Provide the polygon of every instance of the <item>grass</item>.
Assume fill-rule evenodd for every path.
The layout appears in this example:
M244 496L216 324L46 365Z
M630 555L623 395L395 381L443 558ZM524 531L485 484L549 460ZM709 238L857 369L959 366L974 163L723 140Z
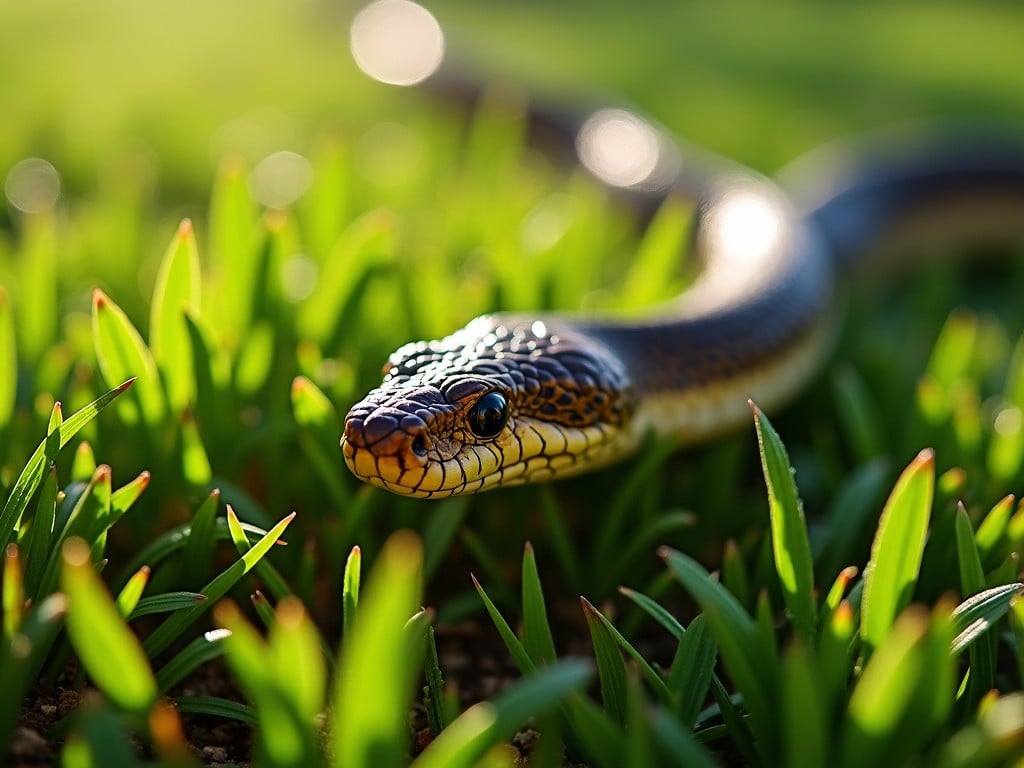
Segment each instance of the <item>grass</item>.
M438 336L482 312L510 308L633 311L678 289L676 255L689 212L667 205L644 233L582 174L557 168L523 144L521 114L495 90L467 120L405 95L387 99L363 83L345 98L374 94L344 125L294 139L314 171L308 191L272 208L251 196L256 160L243 152L219 159L210 180L199 150L233 106L200 99L189 127L163 120L149 135L157 166L123 165L123 123L114 98L82 127L83 137L114 137L92 162L72 135L46 146L72 190L56 209L6 214L0 233L0 544L5 544L0 599L0 745L59 687L81 693L77 709L48 723L44 735L65 765L193 765L196 722L253 724L252 758L260 765L513 765L518 755L507 740L527 724L540 731L532 765L561 765L563 756L601 766L1010 765L1024 754L1024 600L1019 600L1024 513L1016 501L1024 474L1024 353L1019 264L993 274L944 262L888 289L854 285L836 358L790 410L765 415L754 407L749 430L696 451L651 442L636 460L588 478L424 505L359 486L345 470L336 445L345 408L377 380L385 354L407 339ZM722 54L694 28L658 27L649 56L683 36L686 56L724 56L719 76L775 57L810 28L829 36L854 27L869 36L877 21L959 32L966 12L950 9L921 18L900 6L843 9L837 19L787 4L779 42L755 35L756 52ZM791 151L728 143L746 131L732 90L713 98L699 76L684 101L710 101L704 136L724 124L716 145L768 169ZM460 627L470 626L473 644L500 641L522 679L482 694L483 664L462 673L445 667ZM281 40L307 40L275 54L289 73L329 60L323 31L269 6ZM1009 8L985 8L972 17L990 44L949 43L997 66ZM927 95L912 111L942 110L953 92L926 87L943 67L909 55L901 77ZM593 63L616 19L601 5L592 20L595 36L562 71L567 88ZM3 168L28 151L25 125L45 124L43 85L35 107L21 102L25 121L0 143ZM657 105L629 59L620 84L670 121L680 120L678 101ZM751 86L749 110L766 126L783 98ZM833 64L869 84L878 61L866 55ZM291 95L297 115L329 96L322 83ZM413 750L408 717L416 701L429 713ZM144 49L148 16L119 18ZM187 683L206 674L227 684L198 692ZM648 29L638 17L617 28L626 40ZM789 98L821 92L808 72ZM705 30L726 26L714 8L700 10ZM995 91L1012 94L1019 69L1010 66ZM472 25L478 11L451 4L444 9ZM897 32L883 25L866 53ZM503 23L516 30L527 18L511 10ZM742 47L746 26L720 45ZM803 47L787 65L803 72ZM167 98L187 101L178 80ZM949 311L962 300L987 309Z

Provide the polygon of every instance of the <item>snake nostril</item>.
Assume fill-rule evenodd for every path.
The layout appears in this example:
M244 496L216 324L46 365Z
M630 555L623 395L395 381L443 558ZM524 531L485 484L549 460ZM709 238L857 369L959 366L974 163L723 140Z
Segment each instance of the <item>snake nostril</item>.
M428 451L426 438L421 434L416 434L413 439L410 446L413 453L419 457L424 457Z

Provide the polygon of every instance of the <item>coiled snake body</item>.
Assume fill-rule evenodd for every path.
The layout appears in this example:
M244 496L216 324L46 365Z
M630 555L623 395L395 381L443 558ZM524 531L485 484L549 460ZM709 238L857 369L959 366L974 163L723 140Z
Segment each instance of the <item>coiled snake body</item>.
M444 339L406 344L390 357L382 384L349 410L341 443L346 464L358 478L393 492L423 498L439 498L580 473L629 455L648 432L671 433L690 443L749 420L748 398L770 410L792 395L815 372L831 337L830 307L839 270L910 221L945 207L980 201L979 212L1000 207L1012 226L1024 224L1024 155L1015 142L967 131L928 142L902 142L894 154L890 142L862 142L840 163L815 171L814 180L775 184L753 172L724 163L698 182L694 248L705 267L693 286L676 301L641 321L597 320L564 315L487 314ZM581 122L539 111L539 123L572 126L559 132L596 176L636 197L646 207L692 183L687 154L668 142L665 133L627 111L601 110ZM987 230L985 215L966 216L967 230ZM629 152L647 152L656 147L654 162L631 162Z

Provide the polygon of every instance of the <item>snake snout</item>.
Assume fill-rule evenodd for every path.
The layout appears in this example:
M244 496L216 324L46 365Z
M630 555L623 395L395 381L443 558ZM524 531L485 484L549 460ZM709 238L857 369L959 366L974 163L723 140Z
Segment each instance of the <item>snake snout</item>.
M354 409L346 418L342 440L343 445L347 443L353 448L369 450L378 457L399 455L421 459L425 458L430 442L427 434L427 423L417 415L384 409L363 413Z

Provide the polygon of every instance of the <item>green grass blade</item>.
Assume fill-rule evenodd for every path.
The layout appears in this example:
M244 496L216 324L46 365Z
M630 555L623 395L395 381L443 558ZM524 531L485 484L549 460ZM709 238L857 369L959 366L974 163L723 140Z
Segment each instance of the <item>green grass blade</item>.
M83 441L76 447L72 462L70 477L73 482L87 482L91 477L97 468L97 464L94 453L91 446L87 441Z
M57 477L55 465L51 464L42 487L26 545L25 593L36 599L40 598L39 590L49 561L56 556L53 541L57 495Z
M527 675L535 670L535 665L530 655L521 641L509 625L481 585L475 577L471 575L473 583L485 607L515 663L523 675Z
M711 692L717 706L724 726L734 744L748 765L757 768L764 765L765 761L758 750L754 734L749 718L743 715L722 683L716 677L712 677Z
M209 715L234 720L252 725L258 725L259 719L253 707L239 702L218 697L202 696L181 696L173 698L179 713L188 714Z
M160 669L156 673L156 680L158 689L161 695L165 695L167 691L204 663L218 657L223 654L223 642L228 633L226 629L217 629L206 632L201 636L194 639L180 651Z
M796 642L788 651L783 659L781 674L782 721L786 729L783 735L784 748L782 765L798 768L827 765L829 753L828 722L813 658L804 645Z
M959 503L956 514L955 530L960 577L961 595L973 595L983 592L986 586L985 575L974 537L974 531L964 505ZM968 690L968 708L972 711L984 694L993 688L995 683L996 655L996 639L991 633L971 644L969 649L970 671Z
M331 401L316 384L304 376L298 376L292 381L291 392L292 411L296 422L300 427L311 430L336 445L338 437L341 433L341 423L336 409Z
M671 613L649 596L626 587L622 587L619 591L638 606L677 639L681 639L685 633L685 629Z
M982 520L974 536L974 540L980 557L983 564L994 567L999 557L1006 553L1004 548L1008 531L1008 527L1014 511L1015 499L1013 495L1008 495L998 501Z
M271 663L279 688L298 713L299 717L312 729L318 714L324 709L327 677L325 663L321 650L319 634L301 602L297 598L291 596L281 599L277 606L275 622L269 633L269 648Z
M665 755L679 768L717 768L717 764L707 751L675 717L664 709L657 709L653 714L652 725L654 734L663 747Z
M278 599L292 594L292 590L282 575L270 562L261 560L255 564L256 574L273 596ZM232 506L229 503L226 507L226 517L229 533L238 553L243 555L250 550L252 546L245 531Z
M378 265L393 260L398 240L396 233L398 222L392 210L381 209L369 211L356 218L342 231L323 264L323 269L317 280L313 293L301 307L295 323L301 338L313 339L326 348L332 348L337 343L336 334L344 325L339 322L353 298L359 295L359 289L368 273Z
M132 613L136 608L144 590L149 581L151 570L148 566L144 566L131 576L125 586L121 589L116 598L116 602L120 615L129 620Z
M1009 619L1015 643L1017 667L1020 679L1024 680L1024 599L1020 599L1019 595L1010 601L1009 608Z
M815 601L813 571L810 547L802 505L793 477L793 472L783 443L772 425L751 400L763 471L768 492L774 561L789 615L798 634L809 644L813 644L816 632L817 612Z
M7 290L0 285L0 429L4 429L11 422L16 400L18 371L16 341L13 314Z
M129 614L128 620L134 620L143 616L161 613L169 613L180 610L191 608L207 599L205 595L201 593L186 591L173 591L142 598Z
M919 570L930 517L934 488L934 454L930 449L921 452L899 477L884 507L872 547L870 561L865 571L863 598L861 612L861 635L867 654L880 645L890 630L897 615L910 601Z
M6 644L11 642L20 625L25 605L25 595L23 575L23 570L20 562L18 545L8 544L4 552L2 575L2 592L0 592L0 615L2 615L2 633L0 637Z
M62 594L54 594L44 598L28 610L20 624L18 634L13 642L0 644L0 678L3 682L3 691L0 695L0 745L8 745L11 732L18 721L24 695L30 686L36 682L36 676L61 628L67 609L67 597Z
M167 249L159 267L152 299L149 336L153 357L163 377L166 387L168 402L175 413L181 413L196 396L189 336L183 312L198 312L200 300L200 282L198 249L191 221L184 218Z
M421 532L424 549L424 579L427 583L441 566L462 523L469 508L468 498L463 495L438 502L437 508L429 517ZM338 433L334 433L332 442L337 443Z
M162 651L214 603L226 594L231 587L257 564L278 540L295 516L294 512L280 521L235 562L203 587L201 591L208 599L188 608L177 612L168 617L145 641L144 646L147 655L154 657Z
M71 438L116 398L131 386L135 379L128 379L84 407L65 420L61 419L58 428L49 430L47 435L34 452L20 474L0 514L0 544L7 545L31 498L41 483L47 467L54 459L59 449L64 447ZM60 414L60 403L54 406L54 415Z
M181 460L184 480L192 486L199 488L207 487L213 479L213 471L195 419L190 411L185 411L180 420Z
M678 276L679 271L680 253L686 252L686 238L690 235L693 218L693 202L681 196L671 195L666 198L646 228L631 262L629 272L618 296L623 306L632 307L646 306L677 294L681 288Z
M424 707L431 736L435 738L442 732L447 725L447 721L444 703L444 683L438 655L434 627L428 625L425 641L425 659L424 670L425 684L423 688L424 700Z
M420 541L410 532L398 532L389 538L377 559L360 602L358 623L349 635L340 664L333 702L332 730L336 737L333 764L339 768L357 768L370 765L380 768L390 768L405 765L408 712L413 679L422 656L422 637L412 638L403 626L417 609L421 587L422 551Z
M883 417L867 384L857 371L851 365L838 366L833 379L834 396L836 401L835 411L847 441L858 461L866 462L885 452Z
M702 705L706 698L714 673L714 669L717 657L717 648L703 615L698 615L691 622L684 636L680 639L674 659L667 684L669 690L678 702L678 716L680 724L691 732L696 723Z
M953 660L948 650L952 632L947 609L945 617L937 616L932 621L922 609L912 607L899 616L882 643L875 649L852 693L840 751L840 765L848 767L881 764L904 764L929 739L952 705L953 695Z
M580 599L590 633L600 681L601 699L606 713L611 720L624 729L626 725L627 693L626 668L618 645L596 608L584 598Z
M546 606L533 548L531 542L525 544L522 562L522 598L523 646L535 664L552 663L556 657L555 647L547 616Z
M509 686L491 700L474 705L450 724L424 751L413 763L413 768L470 768L476 765L487 751L509 737L531 717L540 717L556 708L571 692L583 690L592 674L587 664L580 660L566 660L552 663L534 674Z
M93 296L93 340L100 369L107 384L133 377L137 377L137 385L133 390L133 397L121 401L119 409L121 419L127 424L136 424L140 419L147 425L154 426L162 422L165 411L165 398L161 381L153 356L135 327L121 308L100 290L96 289Z
M72 644L84 667L99 689L118 706L127 711L139 714L147 713L157 696L156 681L137 638L128 628L94 570L87 543L73 537L64 544L61 586L68 599L67 627Z
M745 707L750 716L751 726L757 737L761 752L769 761L779 753L778 731L774 695L778 678L778 661L762 644L762 638L756 625L734 598L697 563L683 554L663 547L659 552L671 572L700 606L716 639L723 661L737 687L743 694Z
M185 570L190 584L197 584L206 578L211 568L215 543L216 543L215 529L220 497L220 489L213 489L200 505L192 519L189 534L182 555Z
M346 641L354 629L357 618L357 608L359 600L361 572L361 550L359 546L353 546L346 560L343 576L342 598L343 602L343 633Z
M138 768L138 762L134 749L130 743L124 722L110 708L93 701L85 704L78 713L76 728L69 737L62 754L62 767L67 768L92 768L101 764L106 768Z
M876 459L853 470L841 483L828 510L826 520L816 526L812 542L818 578L822 583L834 578L838 572L852 564L862 562L868 551L870 533L877 519L878 507L884 498L889 475L889 462L882 459Z
M614 676L618 674L614 661L618 656L618 665L625 674L620 651L624 651L634 662L648 684L661 701L669 706L674 701L668 687L659 674L643 656L614 626L604 615L585 598L580 597L581 603L591 634L600 676L602 669L601 663L602 657L612 662L610 683L613 687L618 685ZM625 689L613 690L613 695L619 695L620 703ZM623 685L626 677L622 677ZM603 690L603 676L601 676Z
M209 219L209 247L211 260L218 266L221 277L217 295L221 298L213 309L216 325L239 333L248 327L251 320L252 292L256 281L255 234L257 223L257 213L247 185L247 173L244 163L236 157L228 159L221 164L215 178L211 196Z
M1006 614L1010 606L1024 591L1024 583L1010 583L985 590L969 597L957 606L953 612L953 623L956 636L951 645L952 653L959 653L989 629Z
M734 539L729 539L725 542L721 570L721 581L728 591L734 595L745 608L752 606L754 602L751 596L750 580L740 551Z

